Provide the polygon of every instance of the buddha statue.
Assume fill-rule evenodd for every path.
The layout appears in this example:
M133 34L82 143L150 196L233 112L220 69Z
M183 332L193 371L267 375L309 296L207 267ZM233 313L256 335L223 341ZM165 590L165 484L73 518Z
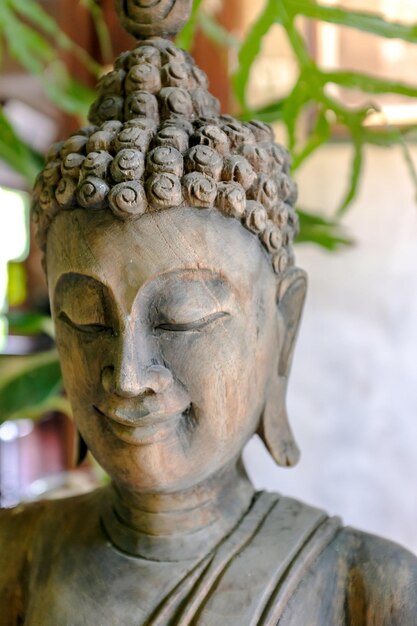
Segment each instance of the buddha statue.
M112 71L100 80L98 97L90 112L91 124L52 148L34 191L33 216L44 261L65 386L80 436L80 450L88 448L110 477L110 483L89 493L64 499L26 504L0 513L0 626L152 626L277 626L411 626L417 624L417 560L411 553L385 540L343 526L341 521L311 506L277 494L254 491L241 461L242 448L257 432L279 466L295 465L299 454L288 423L285 400L291 361L306 290L306 274L295 266L292 242L297 231L296 196L287 150L275 143L271 127L259 122L242 123L220 112L217 100L208 92L206 77L189 55L164 38L177 32L189 15L191 0L119 0L122 22L140 40L134 50L118 57Z

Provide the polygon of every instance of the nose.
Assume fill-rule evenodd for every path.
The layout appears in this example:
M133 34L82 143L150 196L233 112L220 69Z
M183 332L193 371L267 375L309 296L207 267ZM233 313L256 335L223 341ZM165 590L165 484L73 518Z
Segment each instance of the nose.
M160 393L169 387L172 381L172 376L170 372L166 367L159 365L152 365L144 368L132 367L124 369L119 369L112 366L108 366L103 369L102 376L102 383L103 387L108 393L115 394L121 397L131 398L150 393Z
M151 358L148 350L134 341L132 337L120 338L119 352L114 355L113 363L104 367L102 371L102 386L106 392L122 397L131 398L150 393L161 393L171 385L173 378L169 369L163 365L157 362L155 358Z

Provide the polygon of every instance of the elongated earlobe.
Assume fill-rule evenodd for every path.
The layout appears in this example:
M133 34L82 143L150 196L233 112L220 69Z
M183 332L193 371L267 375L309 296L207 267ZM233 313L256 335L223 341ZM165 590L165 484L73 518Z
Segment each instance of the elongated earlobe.
M289 423L286 405L287 386L294 348L302 313L307 284L306 275L302 270L292 269L281 278L278 288L277 299L278 314L282 321L282 339L277 370L271 379L258 432L270 454L278 465L285 467L293 466L299 461L300 453Z
M291 467L296 465L299 460L300 452L293 435L289 423L286 406L286 379L278 378L273 385L268 394L258 433L271 456L280 467Z

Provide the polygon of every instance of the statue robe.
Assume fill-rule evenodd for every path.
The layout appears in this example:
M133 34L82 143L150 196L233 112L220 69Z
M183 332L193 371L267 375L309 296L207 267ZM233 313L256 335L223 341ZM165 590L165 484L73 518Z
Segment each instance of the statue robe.
M330 518L323 512L291 499L265 493L257 494L251 508L231 533L211 553L196 561L151 561L123 554L108 541L100 512L105 490L98 490L90 494L58 501L44 502L0 513L0 626L174 626L385 626L417 626L417 559L405 550L389 542L342 526L337 518Z

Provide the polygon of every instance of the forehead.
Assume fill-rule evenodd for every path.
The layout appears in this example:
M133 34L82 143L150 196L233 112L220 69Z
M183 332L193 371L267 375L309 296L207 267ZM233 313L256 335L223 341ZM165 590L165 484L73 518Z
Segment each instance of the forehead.
M116 219L107 211L88 212L80 209L59 214L52 225L48 236L47 249L47 271L51 295L60 276L70 272L90 276L108 286L115 295L134 293L144 284L165 273L186 270L200 271L206 276L208 270L218 273L237 290L243 294L254 286L266 282L274 282L274 275L266 254L256 236L246 230L236 219L224 217L214 209L198 210L186 207L145 214L137 220L124 222Z

